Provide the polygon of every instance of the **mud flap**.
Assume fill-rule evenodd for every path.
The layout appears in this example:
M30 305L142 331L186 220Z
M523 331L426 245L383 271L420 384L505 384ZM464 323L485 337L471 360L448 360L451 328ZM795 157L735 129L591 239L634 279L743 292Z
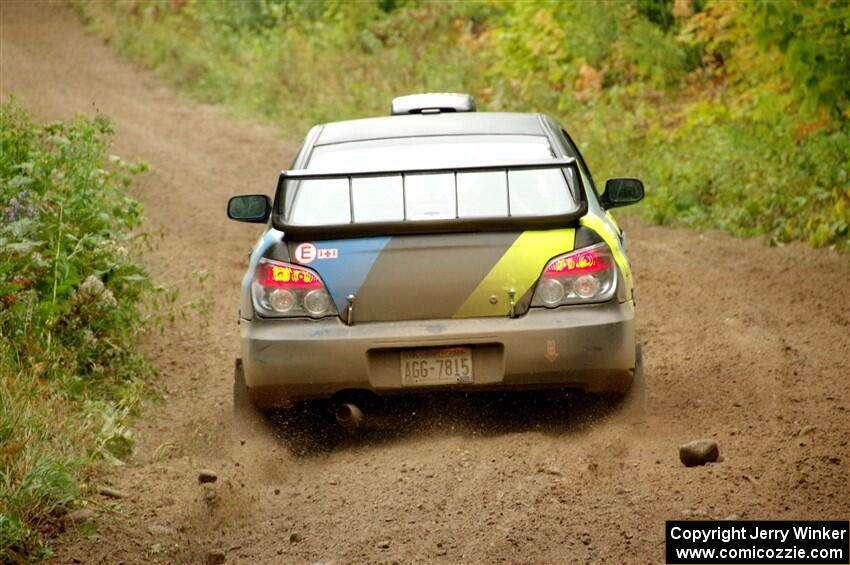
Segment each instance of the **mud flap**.
M236 358L234 368L233 395L233 407L234 429L237 430L253 427L253 425L259 422L259 415L258 411L251 401L245 381L242 358Z
M630 423L641 423L645 421L646 417L646 411L647 389L645 380L641 345L636 345L636 362L635 369L631 385L622 398L620 402L620 407L619 411L623 418Z

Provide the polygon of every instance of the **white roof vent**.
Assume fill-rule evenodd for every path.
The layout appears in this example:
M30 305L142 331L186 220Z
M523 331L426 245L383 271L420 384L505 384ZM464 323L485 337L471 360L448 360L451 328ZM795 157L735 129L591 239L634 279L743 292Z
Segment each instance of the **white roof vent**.
M416 114L427 114L447 112L476 112L475 98L467 94L459 93L424 93L397 97L392 100L391 109L392 115Z

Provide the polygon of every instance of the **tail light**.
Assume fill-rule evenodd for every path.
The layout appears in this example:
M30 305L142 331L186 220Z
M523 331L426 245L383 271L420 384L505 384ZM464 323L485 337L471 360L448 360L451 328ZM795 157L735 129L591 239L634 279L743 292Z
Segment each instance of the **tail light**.
M531 306L553 308L563 305L605 301L611 298L616 286L616 265L611 252L606 244L601 243L591 247L580 249L552 259L546 266L538 282L532 301Z
M252 284L252 290L255 306L261 315L279 317L308 317L317 318L337 314L336 308L328 292L318 274L306 268L264 258L259 261Z

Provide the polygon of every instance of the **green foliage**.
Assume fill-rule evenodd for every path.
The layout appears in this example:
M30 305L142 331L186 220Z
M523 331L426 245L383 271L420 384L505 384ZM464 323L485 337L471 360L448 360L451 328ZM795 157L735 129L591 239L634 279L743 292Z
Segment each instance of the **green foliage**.
M463 91L473 93L482 109L548 112L560 120L580 144L597 177L635 175L646 179L649 197L642 207L647 218L663 223L722 228L741 235L764 234L773 244L801 239L817 246L848 248L850 215L850 80L850 0L737 1L717 0L605 0L432 2L424 0L380 0L356 2L341 0L234 0L218 2L137 0L124 3L78 3L78 8L101 35L131 57L159 71L204 101L223 103L240 113L272 121L296 138L317 122L384 114L392 96L420 91Z
M823 106L840 114L849 110L850 92L850 0L808 0L797 2L774 2L766 0L760 0L749 7L755 22L755 35L761 45L767 48L777 48L783 55L783 68L792 79L792 84L809 108Z
M134 349L142 317L137 304L153 290L146 272L129 258L138 243L132 231L141 220L141 206L124 192L133 176L145 168L106 154L106 138L112 131L105 117L36 126L13 99L0 105L0 341L0 560L26 560L46 551L40 535L51 530L56 519L73 506L80 493L78 482L89 462L99 459L116 461L129 455L133 443L123 422L139 400L142 380L151 374L150 366Z
M655 145L654 149L640 151L639 167L646 171L646 181L659 188L652 194L648 213L654 222L665 224L680 223L697 227L717 226L742 236L768 234L771 244L800 239L819 246L846 240L848 227L847 193L839 188L846 181L850 163L847 159L846 137L839 132L811 137L797 142L793 141L789 119L775 123L725 124L721 127L705 127L704 121L719 113L724 120L725 108L709 106L703 110L705 115L691 120L674 134L651 136L641 147Z

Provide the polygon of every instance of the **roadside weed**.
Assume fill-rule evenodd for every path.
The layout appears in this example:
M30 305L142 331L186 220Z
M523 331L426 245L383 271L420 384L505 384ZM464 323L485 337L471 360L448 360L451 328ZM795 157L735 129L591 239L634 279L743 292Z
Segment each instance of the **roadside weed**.
M143 239L134 231L141 222L141 206L124 192L135 175L145 170L145 164L133 164L106 155L107 139L111 132L109 121L102 116L37 126L13 99L0 104L0 367L0 560L20 561L45 555L43 536L57 529L59 517L72 508L81 493L80 482L94 461L118 463L132 454L133 438L125 422L141 400L145 381L154 373L148 362L136 349L142 319L139 304L155 293L147 273L133 258Z

